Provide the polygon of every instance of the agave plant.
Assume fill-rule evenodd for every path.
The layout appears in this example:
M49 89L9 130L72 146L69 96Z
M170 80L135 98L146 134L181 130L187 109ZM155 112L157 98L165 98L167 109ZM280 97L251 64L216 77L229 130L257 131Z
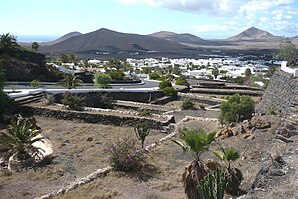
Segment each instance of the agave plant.
M183 128L180 132L182 141L174 140L172 141L177 144L182 148L184 152L187 152L193 156L194 160L189 166L185 168L185 172L182 175L182 180L185 188L185 192L189 199L201 199L202 195L198 192L197 187L200 181L205 177L208 172L208 168L206 166L201 160L200 158L203 153L208 150L211 143L214 139L216 132L212 132L208 133L203 130Z
M243 179L243 176L240 170L236 168L231 168L231 163L235 161L240 158L240 154L239 153L235 148L231 147L227 147L225 148L221 146L221 151L217 151L213 152L214 154L226 164L227 168L225 172L225 176L230 179L226 189L227 192L231 194L236 194L239 189L240 184Z
M13 121L8 127L6 132L0 132L0 146L1 150L5 153L6 157L8 157L14 154L16 154L18 159L21 160L25 160L31 157L35 157L35 156L40 154L41 149L34 146L32 144L43 139L42 137L36 138L35 138L40 132L40 130L36 129L31 122L25 119L22 119L17 121Z
M81 86L83 84L82 80L78 79L78 76L73 74L65 74L64 73L63 78L59 83L61 85L68 88L68 89L75 88L78 86Z

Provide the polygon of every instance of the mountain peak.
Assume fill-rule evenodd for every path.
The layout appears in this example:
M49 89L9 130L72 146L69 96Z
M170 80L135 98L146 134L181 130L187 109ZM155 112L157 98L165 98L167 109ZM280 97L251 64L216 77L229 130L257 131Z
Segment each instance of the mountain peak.
M148 35L150 36L159 38L163 38L170 37L178 34L173 32L167 31L161 31L154 33Z
M268 32L257 28L255 27L251 27L249 28L237 35L229 38L225 40L233 41L248 40L272 40L276 38L277 37Z

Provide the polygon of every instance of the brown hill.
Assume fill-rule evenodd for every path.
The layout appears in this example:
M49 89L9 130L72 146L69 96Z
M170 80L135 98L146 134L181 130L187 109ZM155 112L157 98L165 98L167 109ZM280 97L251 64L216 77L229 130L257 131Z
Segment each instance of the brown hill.
M216 43L212 41L205 40L199 37L188 33L178 34L173 32L161 31L148 35L150 36L164 39L182 44L187 45L216 45Z
M184 54L195 49L189 49L189 47L170 41L145 35L132 34L122 33L102 28L96 31L76 36L50 46L42 46L39 51L45 53L79 53L94 52L98 53L103 52L115 53L132 52L150 52L171 53L175 53Z
M275 36L270 33L266 31L264 31L254 27L252 27L248 29L235 36L225 39L225 41L265 41L276 40L280 37Z
M177 33L166 31L161 31L154 33L148 35L150 36L164 39L170 37L174 35L177 35Z
M43 42L39 44L42 46L52 45L66 40L72 37L78 36L83 34L79 32L74 31L76 32L72 32L65 35L53 41L49 42Z

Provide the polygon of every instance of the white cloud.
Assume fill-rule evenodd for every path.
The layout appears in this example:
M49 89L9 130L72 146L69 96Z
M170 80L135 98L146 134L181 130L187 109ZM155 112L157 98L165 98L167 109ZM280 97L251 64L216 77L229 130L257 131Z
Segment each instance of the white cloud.
M224 14L231 13L235 10L233 9L239 4L232 0L207 0L209 1L203 0L117 0L117 1L122 3L131 4L140 3L145 4L162 7L170 9L182 11L187 12L202 12L206 13L219 15Z
M214 25L211 25L206 22L203 24L196 24L187 27L199 34L224 32L226 33L231 32L240 31L251 26L255 26L268 31L272 31L278 33L283 31L286 33L298 33L298 26L297 22L298 8L293 6L294 0L221 0L148 0L115 0L119 2L129 4L143 4L175 10L200 14L203 13L213 16L221 17L218 24Z

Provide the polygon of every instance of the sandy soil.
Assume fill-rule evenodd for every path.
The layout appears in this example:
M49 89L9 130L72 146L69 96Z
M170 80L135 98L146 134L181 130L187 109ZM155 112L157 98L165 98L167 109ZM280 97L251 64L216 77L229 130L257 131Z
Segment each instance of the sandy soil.
M42 195L55 190L61 186L78 178L83 177L100 168L102 168L108 165L106 156L103 152L103 149L107 142L117 138L119 136L129 133L133 133L133 129L128 127L118 127L102 125L82 123L71 121L57 120L48 118L36 117L37 121L37 125L41 127L42 131L51 141L54 147L54 158L53 163L43 168L39 168L35 170L31 169L25 172L11 174L7 173L0 173L0 199L11 198L31 198ZM158 131L152 130L146 140L145 144L154 142L166 135Z
M113 171L109 173L103 178L98 179L88 184L82 186L77 189L57 198L70 199L89 198L106 199L110 198L121 199L185 199L184 189L181 182L181 175L185 168L192 160L191 156L183 153L179 147L170 141L166 141L163 145L159 146L152 151L149 158L148 157L149 166L141 172L125 173ZM225 139L221 143L226 146L233 146L237 148L241 154L242 158L236 161L234 166L240 169L243 173L244 179L241 185L242 194L248 191L255 177L261 166L261 162L267 149L263 146L268 146L271 140L274 127L270 130L258 130L254 132L255 138L251 140L243 139L241 135ZM184 125L198 128L202 128L206 127L207 131L217 130L217 125L204 122L190 121ZM211 157L210 153L203 156L204 161ZM210 150L214 150L218 148L216 144L213 144Z
M30 169L26 172L16 173L12 174L5 172L0 173L0 193L1 199L18 198L28 199L43 195L58 189L63 185L66 185L76 179L86 176L99 168L102 168L108 165L106 156L103 152L103 148L107 142L119 136L129 133L133 133L133 129L128 127L118 127L102 125L82 123L74 121L66 121L40 117L36 117L37 123L42 129L44 133L53 143L55 152L53 163L45 167L34 170ZM83 198L106 199L112 198L121 199L185 199L184 189L181 182L181 175L184 170L185 166L189 165L192 160L191 156L183 153L180 148L169 140L163 144L152 150L149 154L147 167L140 172L125 173L113 171L105 176L63 195L57 198L64 198L79 199ZM240 169L244 176L244 180L240 188L244 191L248 191L255 177L261 166L262 159L271 141L275 126L272 129L258 130L254 132L254 139L243 139L241 135L228 138L220 142L226 146L233 146L237 148L241 154L242 158L235 162L234 166ZM209 132L210 131L219 130L217 124L212 122L192 121L187 121L184 126L195 128L202 128ZM146 144L154 142L166 135L158 131L152 131L146 140ZM202 157L205 160L214 156L208 153ZM218 145L212 143L211 150L217 149Z

